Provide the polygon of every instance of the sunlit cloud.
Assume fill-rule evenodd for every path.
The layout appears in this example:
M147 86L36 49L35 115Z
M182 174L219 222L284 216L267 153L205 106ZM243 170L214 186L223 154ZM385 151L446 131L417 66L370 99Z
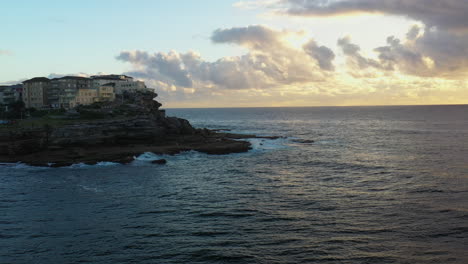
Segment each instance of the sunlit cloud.
M314 36L317 32L302 30L280 30L258 25L216 29L210 38L213 43L239 46L247 50L244 55L223 57L215 61L206 61L199 53L192 51L181 53L176 51L151 53L139 50L121 52L116 59L132 64L132 70L128 73L144 79L161 91L160 95L177 106L201 106L210 98L221 105L240 106L265 105L275 106L286 105L348 105L444 103L458 103L468 99L466 76L468 69L468 28L464 14L468 9L467 4L449 0L440 1L430 0L403 1L387 0L380 1L364 0L323 1L319 0L266 0L262 1L242 1L235 3L234 7L244 9L259 9L261 14L268 14L268 22L278 15L307 20L310 16L335 20L346 15L346 21L356 16L400 16L413 21L414 26L409 27L406 34L402 31L398 37L390 34L375 43L385 43L366 50L361 49L360 40L344 34L336 40L336 46L321 45Z
M407 74L428 77L435 76L455 79L464 77L468 71L468 20L466 16L468 9L468 2L455 0L416 0L408 1L386 0L379 1L369 0L353 0L333 1L311 0L280 0L267 2L257 1L243 2L243 5L251 4L267 10L273 10L275 13L295 17L329 17L344 15L356 16L374 13L399 16L411 19L421 24L409 29L405 39L400 39L391 35L387 39L387 45L373 49L379 59L367 58L360 53L360 47L352 43L346 38L339 39L338 45L347 57L348 65L354 68L365 69L370 67L381 71L399 71ZM354 75L359 75L354 71Z
M248 50L247 54L241 56L225 57L213 62L206 61L197 53L193 51L182 53L171 51L167 53L161 52L151 54L145 51L123 51L116 58L122 61L129 62L136 68L133 74L149 79L157 80L178 87L205 89L231 89L235 90L250 89L270 89L278 86L314 82L320 82L326 80L329 71L333 69L332 61L334 57L333 52L326 47L317 45L311 38L308 46L296 48L287 41L289 35L301 34L300 32L280 31L261 26L244 27L214 30L211 41L216 44L232 44L242 46ZM312 48L311 43L315 44Z

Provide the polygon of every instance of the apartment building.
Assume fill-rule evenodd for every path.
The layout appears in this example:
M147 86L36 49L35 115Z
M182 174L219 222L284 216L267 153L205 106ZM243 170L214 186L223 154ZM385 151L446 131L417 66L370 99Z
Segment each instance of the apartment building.
M79 99L80 102L87 98L87 97L80 96L80 90L82 90L82 93L88 94L93 93L91 90L93 89L92 80L88 78L84 77L74 76L64 76L66 77L56 78L51 80L51 89L49 92L49 97L52 99L48 101L52 108L63 108L67 109L75 107ZM83 102L78 104L84 104Z
M23 99L26 108L35 108L40 109L48 106L48 90L50 86L50 79L43 77L37 77L23 82Z
M16 85L4 85L0 86L0 105L8 105L12 103L17 101L22 100L22 94L23 86L20 84Z
M67 109L72 108L78 105L85 105L100 101L111 101L115 100L116 94L121 94L125 91L144 91L148 89L143 81L135 81L132 77L124 75L99 75L97 76L91 76L91 78L75 76L67 76L59 78L50 79L43 77L37 77L23 82L24 87L23 100L28 108L34 107L39 109L44 108L63 108Z
M115 83L109 83L99 86L98 91L98 100L101 101L114 101L116 97L115 90L114 92L115 87Z
M114 94L121 94L125 91L143 91L147 89L145 83L141 81L137 81L132 77L124 75L98 75L94 76L91 76L95 87L100 87L103 85L110 83L114 83Z
M88 105L93 103L99 101L98 91L96 89L82 88L78 88L74 100L70 101L70 108L72 108L79 105Z

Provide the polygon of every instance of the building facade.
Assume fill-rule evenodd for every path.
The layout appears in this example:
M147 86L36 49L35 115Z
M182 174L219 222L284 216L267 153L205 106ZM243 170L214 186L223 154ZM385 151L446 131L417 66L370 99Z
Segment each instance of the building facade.
M79 105L88 105L98 101L98 92L96 89L84 88L79 88L75 96L74 100L70 101L70 108L72 108Z
M128 76L124 75L99 75L95 76L91 76L91 78L95 87L100 87L105 84L111 83L115 83L114 90L114 94L121 94L125 91L143 91L147 89L145 83L141 81L135 81L133 77Z
M23 98L27 108L62 108L69 109L79 105L86 105L101 101L114 101L117 94L121 94L125 91L144 91L148 89L143 81L135 81L132 77L124 75L100 75L98 76L85 77L73 76L67 76L59 78L50 79L43 77L37 77L23 82L24 87Z
M16 85L14 85L0 86L0 104L1 106L5 106L15 102L18 101L22 100L22 94L23 86L20 84Z
M48 100L47 93L50 86L50 79L43 77L37 77L23 82L23 99L26 108L35 108L39 109L43 108L48 107Z
M51 89L49 92L49 96L54 100L50 100L49 103L52 108L63 108L67 109L75 107L78 99L85 99L79 96L79 89L88 90L93 89L92 83L91 79L85 77L71 76L64 76L66 77L56 78L51 80Z
M108 84L101 85L98 89L98 101L103 102L103 101L107 101L109 102L114 101L116 97L115 92L115 83L106 83Z

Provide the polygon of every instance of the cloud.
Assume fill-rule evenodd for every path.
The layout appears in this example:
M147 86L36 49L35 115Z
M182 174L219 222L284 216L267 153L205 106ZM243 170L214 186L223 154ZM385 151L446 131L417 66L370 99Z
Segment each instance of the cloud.
M20 84L24 81L28 79L24 78L21 78L23 79L13 80L0 82L0 85L13 85Z
M241 56L223 57L215 61L206 61L199 53L192 51L182 53L175 51L151 53L143 50L123 51L115 58L132 65L132 69L127 74L144 80L148 86L156 89L162 101L171 106L187 107L206 106L301 105L330 105L387 104L389 99L393 104L432 103L441 103L440 98L448 98L452 92L458 96L451 97L450 102L458 103L467 98L462 88L466 83L464 79L468 70L468 36L462 31L451 31L425 25L412 26L402 40L390 35L386 40L386 44L375 48L372 55L364 50L349 37L338 38L337 45L346 59L346 65L333 63L337 55L331 48L321 45L301 31L277 30L259 25L219 29L213 32L210 39L215 44L242 46L247 52ZM301 44L297 45L300 38Z
M13 52L9 50L0 49L0 56L4 55L8 55L9 56L13 55Z
M347 59L348 64L352 69L359 70L370 68L374 68L384 70L388 70L392 69L388 66L389 65L385 66L378 61L370 58L366 58L362 55L360 51L362 49L358 45L351 42L351 38L348 36L338 40L337 44L342 50Z
M92 75L85 73L81 72L79 73L62 74L54 73L52 73L47 76L47 78L51 79L55 78L59 78L67 76L71 76L88 77Z
M431 74L435 74L440 76L444 76L452 78L465 77L468 70L468 34L459 34L447 31L435 30L426 27L423 33L413 41L408 41L400 46L390 45L394 53L408 52L420 55L421 59L424 60L424 64L414 65L412 67L418 66L420 67L425 66L430 70Z
M359 46L350 42L350 38L343 38L338 41L338 45L345 55L353 73L357 76L357 70L373 69L385 72L393 72L397 71L411 75L430 77L459 78L468 72L468 16L468 1L452 0L354 0L279 0L275 1L249 1L239 2L238 6L263 7L278 13L292 16L319 17L342 15L357 15L367 13L377 13L400 16L422 22L423 26L414 26L407 32L406 39L402 40L389 35L386 46L374 48L377 58L368 58L362 55ZM326 63L321 62L322 67L327 68Z
M392 70L397 69L402 72L410 75L431 76L437 74L437 71L429 69L434 66L429 62L431 61L430 57L424 56L418 49L414 47L414 42L409 42L403 43L398 39L392 36L387 38L387 46L378 47L374 50L378 53L381 65L387 65L387 69ZM408 32L409 37L412 38L415 32L414 27Z
M310 56L316 59L321 69L328 71L333 71L335 68L333 64L333 60L335 59L335 55L333 51L329 48L325 46L320 46L313 40L311 40L303 46L304 51Z
M231 44L245 47L248 51L246 55L231 57L225 57L213 62L206 61L198 53L191 51L184 53L173 51L167 53L159 52L152 54L145 51L123 51L117 56L118 60L131 63L135 69L133 73L144 78L164 83L165 89L178 91L182 89L193 88L197 92L204 90L230 89L234 90L251 89L270 89L279 86L323 81L333 67L334 53L325 46L319 46L312 40L302 48L298 49L291 46L286 38L302 33L286 31L278 31L262 26L252 26L215 30L210 38L213 42L219 44Z
M281 38L283 34L288 34L288 32L284 32L276 31L267 27L254 25L254 26L241 27L226 29L219 29L215 30L211 38L214 43L231 43L240 45L249 48L259 50L270 49L277 46L281 45Z
M422 28L418 26L414 26L408 30L405 41L392 36L387 37L387 45L375 48L374 51L379 59L366 58L360 52L360 47L352 43L349 37L343 38L338 41L338 45L342 50L347 59L349 65L353 71L353 75L358 76L357 71L369 68L386 72L400 72L409 75L425 77L439 77L453 79L465 78L468 68L468 35L433 29Z
M408 32L407 31L406 38L409 40L414 40L420 36L420 33L421 29L418 25L414 25L413 28L412 26Z
M274 6L277 4L278 0L259 0L255 1L240 1L233 4L233 7L244 9L257 9L263 7Z
M274 8L279 12L291 15L300 16L327 16L351 14L364 13L382 13L406 17L422 22L429 27L435 26L441 29L446 29L458 31L460 30L464 31L468 30L468 24L466 15L468 11L468 1L462 0L408 0L406 1L398 0L306 0L278 0L275 5L270 3L267 7Z

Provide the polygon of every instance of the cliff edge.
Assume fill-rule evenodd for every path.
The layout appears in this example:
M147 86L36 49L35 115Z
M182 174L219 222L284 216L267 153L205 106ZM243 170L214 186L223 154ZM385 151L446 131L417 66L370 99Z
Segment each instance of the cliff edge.
M145 152L152 152L158 154L173 154L193 150L210 154L224 154L246 152L251 148L250 143L239 139L250 138L256 136L221 133L206 129L195 129L187 120L174 117L167 117L164 110L159 109L161 104L153 99L158 95L151 92L124 93L119 100L112 102L103 102L84 107L80 106L68 112L24 120L16 124L0 128L0 162L9 163L20 162L35 166L48 166L55 167L68 166L76 163L95 164L102 161L116 162L125 164L133 161L134 157Z

